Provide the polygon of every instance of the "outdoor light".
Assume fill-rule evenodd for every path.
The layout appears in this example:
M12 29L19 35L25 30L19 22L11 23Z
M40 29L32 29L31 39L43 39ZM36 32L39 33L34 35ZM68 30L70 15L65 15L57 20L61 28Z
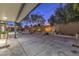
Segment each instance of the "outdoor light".
M45 26L45 32L52 32L52 27L50 25L46 25L48 26Z
M8 18L4 16L3 18L2 16L3 21L6 21Z

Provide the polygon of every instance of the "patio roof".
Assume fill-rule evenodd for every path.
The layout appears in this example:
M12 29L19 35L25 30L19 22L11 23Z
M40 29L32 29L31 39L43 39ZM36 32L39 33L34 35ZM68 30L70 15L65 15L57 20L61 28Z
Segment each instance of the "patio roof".
M33 8L38 4L36 3L0 3L0 20L13 21L17 21L18 22L22 20Z

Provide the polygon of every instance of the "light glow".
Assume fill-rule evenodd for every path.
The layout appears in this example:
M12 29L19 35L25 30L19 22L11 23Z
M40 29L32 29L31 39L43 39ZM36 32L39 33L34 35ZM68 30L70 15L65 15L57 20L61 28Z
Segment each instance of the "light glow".
M4 21L8 19L7 17L4 17L2 18Z
M45 31L48 32L52 32L52 27L49 25L48 24L45 28Z

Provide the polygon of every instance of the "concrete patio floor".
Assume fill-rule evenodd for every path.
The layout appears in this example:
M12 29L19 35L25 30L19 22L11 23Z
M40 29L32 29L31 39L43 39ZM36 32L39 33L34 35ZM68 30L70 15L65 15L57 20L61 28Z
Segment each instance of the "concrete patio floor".
M69 38L56 36L52 34L48 36L45 36L39 33L33 34L30 35L29 33L25 33L23 34L19 34L17 37L17 39L11 38L8 40L8 44L10 44L10 47L6 48L0 49L0 56L79 56L79 48L73 47L72 46L73 43L75 39L73 38Z

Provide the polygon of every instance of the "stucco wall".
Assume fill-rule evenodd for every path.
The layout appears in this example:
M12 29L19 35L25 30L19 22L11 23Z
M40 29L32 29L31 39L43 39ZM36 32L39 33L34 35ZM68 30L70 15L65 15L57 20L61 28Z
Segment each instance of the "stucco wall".
M57 24L56 27L56 31L62 32L63 34L72 35L76 35L74 34L79 33L79 23L70 23L68 24Z

